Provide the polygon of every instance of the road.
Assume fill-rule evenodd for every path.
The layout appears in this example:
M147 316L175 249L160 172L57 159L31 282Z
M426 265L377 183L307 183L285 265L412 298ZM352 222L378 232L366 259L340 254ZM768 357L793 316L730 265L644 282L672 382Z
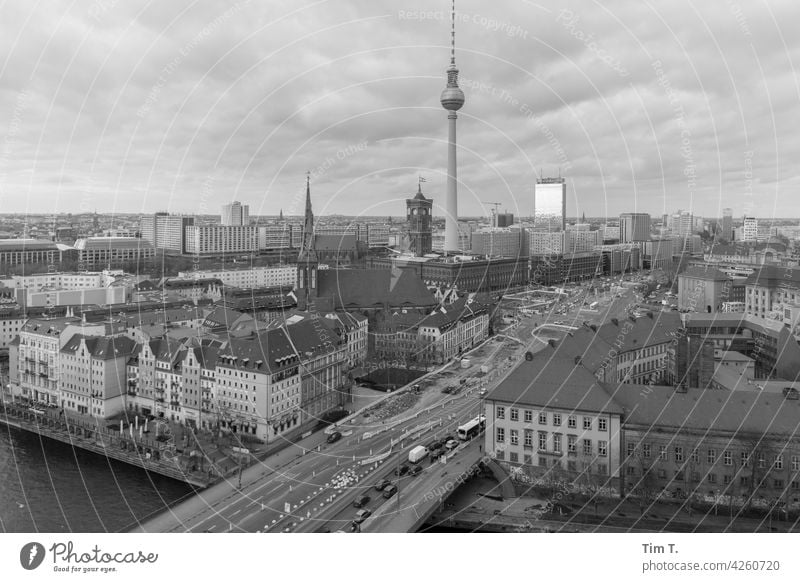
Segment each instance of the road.
M131 531L146 532L218 532L227 531L250 532L314 531L353 517L338 516L358 493L407 457L408 450L414 445L447 434L455 435L455 428L480 412L479 390L483 387L490 389L502 379L525 352L517 342L490 340L470 356L473 365L466 370L452 366L438 375L433 383L425 388L418 407L378 424L366 417L353 419L353 423L339 429L344 436L337 443L328 444L324 433L317 433L244 470L241 475L241 488L238 478L230 478L136 527ZM462 378L471 382L456 395L442 394L444 386L459 386ZM474 379L479 367L485 363L491 367L491 373L478 381Z

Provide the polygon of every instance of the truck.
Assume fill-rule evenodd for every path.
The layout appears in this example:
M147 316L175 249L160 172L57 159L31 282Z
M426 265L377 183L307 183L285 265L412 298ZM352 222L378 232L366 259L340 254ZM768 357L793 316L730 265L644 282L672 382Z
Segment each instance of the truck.
M428 451L426 447L419 444L409 451L408 460L411 463L417 463L423 459L428 455Z

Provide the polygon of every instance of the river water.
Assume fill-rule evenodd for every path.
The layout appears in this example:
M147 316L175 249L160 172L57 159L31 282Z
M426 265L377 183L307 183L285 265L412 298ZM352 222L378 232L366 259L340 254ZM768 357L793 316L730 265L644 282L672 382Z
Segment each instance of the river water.
M37 435L0 424L0 532L118 532L192 494L192 486L175 480L49 439L42 439Z

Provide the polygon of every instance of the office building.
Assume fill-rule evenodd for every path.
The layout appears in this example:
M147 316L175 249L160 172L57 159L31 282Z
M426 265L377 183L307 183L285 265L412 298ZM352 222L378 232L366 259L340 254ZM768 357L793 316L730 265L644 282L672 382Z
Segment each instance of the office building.
M742 230L742 242L756 242L758 239L758 220L753 217L744 217L743 221Z
M238 253L245 254L258 252L259 226L237 226L205 225L203 226L186 226L186 254L199 255L234 254Z
M243 205L237 201L222 206L221 223L224 226L247 226L249 223L249 205Z
M534 187L534 229L548 231L564 231L566 227L566 178L558 178L538 178Z
M619 243L643 242L650 239L650 215L646 213L625 213L620 215L619 236Z
M185 252L185 227L194 225L194 217L179 215L171 215L165 212L158 212L152 215L142 216L140 225L141 239L150 243L155 250L176 254L181 254Z

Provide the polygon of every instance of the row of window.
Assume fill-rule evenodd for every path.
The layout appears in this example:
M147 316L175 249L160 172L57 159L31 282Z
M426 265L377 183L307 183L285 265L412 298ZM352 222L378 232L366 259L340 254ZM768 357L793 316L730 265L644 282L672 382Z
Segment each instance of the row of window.
M598 475L608 475L608 466L604 463L591 463L583 460L580 465L580 471L586 473L591 473L593 468ZM549 465L547 457L538 457L538 466L543 468L564 469L561 459L552 459ZM567 460L566 466L566 470L570 472L578 472L578 462L574 460ZM512 463L519 463L519 453L511 451L508 456L508 461ZM523 454L523 464L528 465L533 465L533 456L529 454ZM505 452L501 450L496 452L496 458L499 460L505 460Z
M552 426L562 426L562 422L563 418L561 413L548 413L541 410L538 414L538 425L548 425L548 419L552 420ZM584 430L592 430L594 423L594 417L588 416L582 416L582 426ZM509 421L516 422L520 420L520 409L511 407L509 411ZM597 430L602 431L608 431L607 417L599 417L597 420ZM523 415L523 421L526 423L533 423L534 411L527 409L522 409ZM496 418L503 421L506 417L506 407L502 406L496 406ZM577 428L577 415L567 415L567 428Z
M671 451L674 463L683 463L687 458L694 463L699 463L701 458L701 452L696 448L690 451L685 451L683 446L673 446ZM734 453L729 450L723 450L721 459L724 466L734 466ZM658 445L658 458L662 461L670 461L670 451L666 445ZM648 459L652 457L654 453L651 443L641 443L641 454L643 458ZM739 451L739 465L745 467L749 466L752 454L745 451ZM712 464L716 463L718 458L716 449L708 448L704 457L707 463ZM778 470L783 469L783 454L775 454L772 459L771 467ZM763 452L758 452L755 457L759 468L767 467L767 455ZM791 466L793 471L800 471L800 455L791 455ZM636 455L637 443L629 442L626 446L628 457Z
M563 436L560 432L550 434L545 431L537 431L537 450L541 452L551 452L559 454L563 453ZM534 431L530 429L523 429L523 447L533 449ZM578 439L577 435L567 434L567 453L577 453L577 447ZM594 450L592 439L585 438L581 440L583 455L593 455ZM604 440L597 440L597 456L608 456L608 443ZM509 445L514 446L519 446L519 431L515 429L509 429ZM506 443L506 429L502 427L496 427L496 443Z

